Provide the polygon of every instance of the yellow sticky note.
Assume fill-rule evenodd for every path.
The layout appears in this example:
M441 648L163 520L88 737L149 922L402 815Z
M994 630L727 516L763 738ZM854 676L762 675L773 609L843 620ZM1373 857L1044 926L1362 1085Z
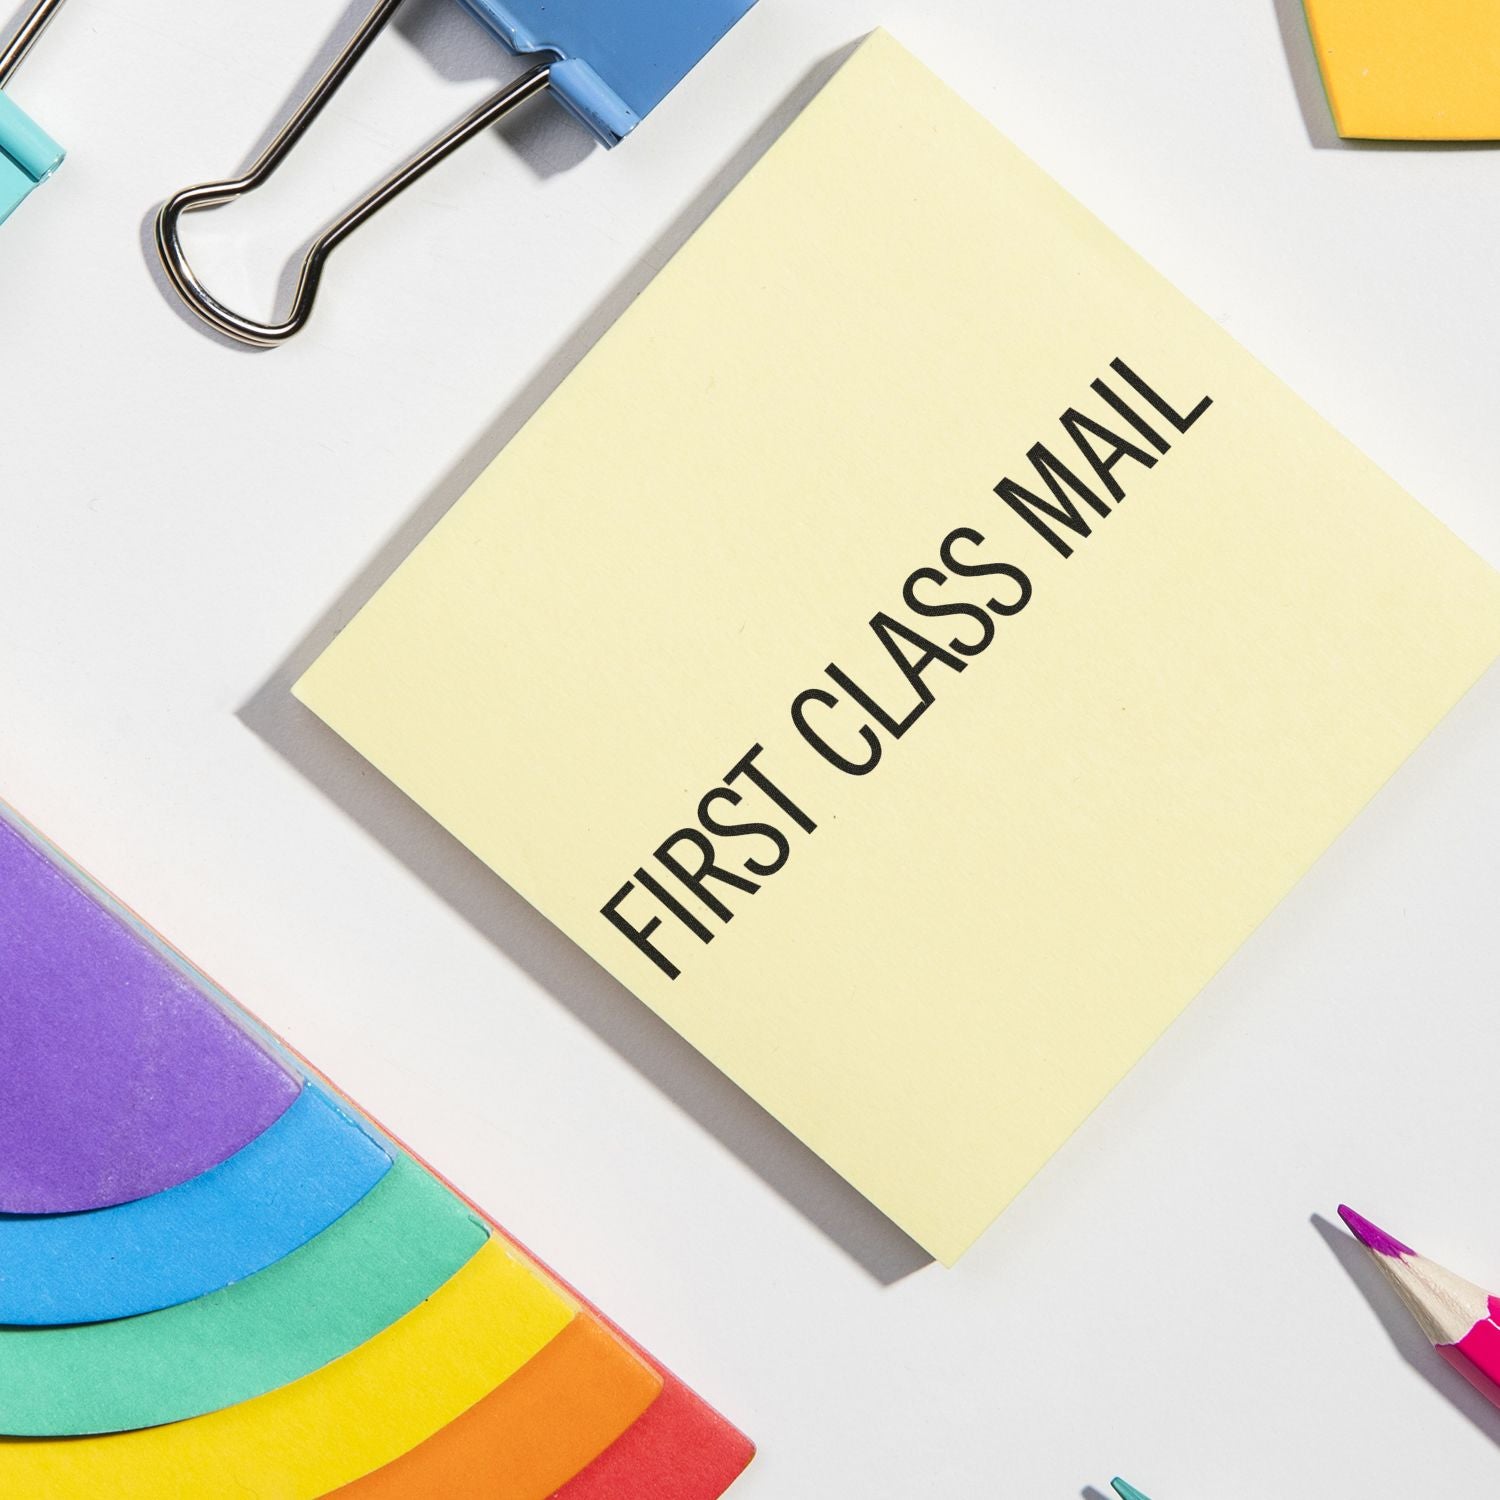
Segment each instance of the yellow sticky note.
M1498 577L884 33L866 43L304 677L298 696L940 1259L952 1262L1067 1137L1500 650Z
M1306 13L1337 130L1344 137L1419 140L1486 140L1500 138L1500 7L1493 0L1305 0Z
M458 1417L525 1364L572 1321L577 1308L537 1273L492 1239L433 1296L370 1341L315 1373L248 1402L191 1420L123 1433L55 1440L0 1438L0 1495L51 1500L213 1500L242 1495L260 1500L313 1500L396 1459Z

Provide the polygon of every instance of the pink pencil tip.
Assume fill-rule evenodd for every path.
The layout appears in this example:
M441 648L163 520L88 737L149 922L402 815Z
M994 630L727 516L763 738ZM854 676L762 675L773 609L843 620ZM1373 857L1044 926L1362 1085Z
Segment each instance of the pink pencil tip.
M1354 1236L1374 1253L1393 1258L1399 1258L1415 1255L1415 1251L1372 1223L1357 1212L1344 1205L1339 1205L1338 1214Z

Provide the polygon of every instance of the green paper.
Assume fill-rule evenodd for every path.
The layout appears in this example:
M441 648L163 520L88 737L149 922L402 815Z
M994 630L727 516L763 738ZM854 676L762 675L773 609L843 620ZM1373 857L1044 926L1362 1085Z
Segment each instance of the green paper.
M432 1294L479 1250L489 1232L454 1195L402 1153L376 1187L331 1226L288 1257L226 1289L161 1311L103 1323L57 1327L0 1329L0 1434L42 1437L103 1433L159 1425L234 1405L296 1380L368 1341Z

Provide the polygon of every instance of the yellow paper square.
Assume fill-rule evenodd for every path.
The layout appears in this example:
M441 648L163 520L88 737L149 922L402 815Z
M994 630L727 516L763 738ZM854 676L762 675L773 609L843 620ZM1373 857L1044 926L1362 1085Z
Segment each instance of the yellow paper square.
M297 695L941 1260L955 1259L1108 1091L1500 650L1500 582L1491 571L885 34L867 42L307 674ZM713 876L696 892L653 854L752 748L788 808L740 775L709 816L771 823L786 842L747 832L711 838L718 864L753 893ZM922 670L933 703L897 738L824 670L832 664L897 724L920 700L869 623L881 613L960 658L953 640L986 650ZM1008 478L1057 507L1028 454L1040 443L1091 488L1105 515L1076 502L1088 536L994 492ZM1136 457L1085 433L1108 474L1095 473L1059 418L1071 408L1135 446ZM806 692L804 719L850 764L880 744L879 765L857 776L835 766L794 724L791 705ZM631 882L618 913L670 959L675 979L601 912ZM961 577L940 560L945 537L950 562L1019 568L1031 597L1015 614L1024 586L1008 575ZM979 604L979 615L921 616L902 599L908 578L918 602ZM1158 395L1181 430L1111 365L1117 358ZM1134 412L1134 426L1090 386L1096 380ZM691 870L691 842L669 851Z

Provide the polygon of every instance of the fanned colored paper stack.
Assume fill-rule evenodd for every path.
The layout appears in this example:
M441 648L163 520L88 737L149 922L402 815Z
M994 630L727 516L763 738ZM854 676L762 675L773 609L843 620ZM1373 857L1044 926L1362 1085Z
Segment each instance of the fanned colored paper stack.
M195 1500L234 1494L276 1500L494 1497L499 1500L714 1500L752 1458L748 1440L317 1077L210 982L3 807L0 811L0 1320L0 1494L20 1500Z

